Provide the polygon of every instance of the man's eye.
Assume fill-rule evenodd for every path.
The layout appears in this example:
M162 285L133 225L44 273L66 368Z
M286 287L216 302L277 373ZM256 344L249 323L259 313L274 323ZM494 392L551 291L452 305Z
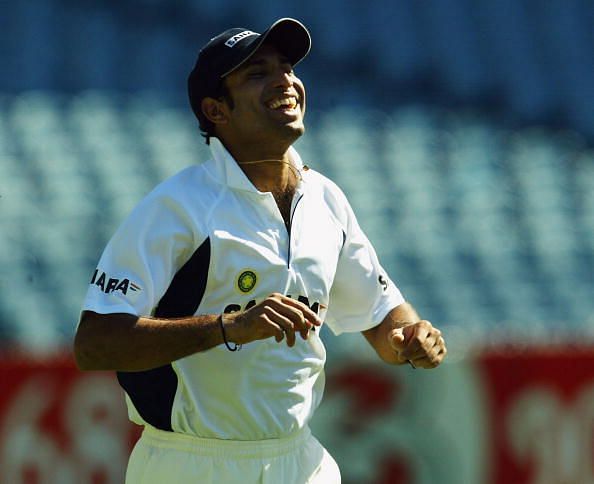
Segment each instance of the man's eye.
M264 74L264 72L260 71L255 71L248 73L248 78L259 78L263 76Z

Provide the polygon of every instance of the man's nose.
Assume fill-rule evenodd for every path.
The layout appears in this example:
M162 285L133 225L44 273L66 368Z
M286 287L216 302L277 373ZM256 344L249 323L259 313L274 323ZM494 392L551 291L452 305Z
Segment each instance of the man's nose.
M275 82L275 86L282 87L292 87L293 85L293 79L292 75L288 72L284 71L279 71L277 75L276 76Z

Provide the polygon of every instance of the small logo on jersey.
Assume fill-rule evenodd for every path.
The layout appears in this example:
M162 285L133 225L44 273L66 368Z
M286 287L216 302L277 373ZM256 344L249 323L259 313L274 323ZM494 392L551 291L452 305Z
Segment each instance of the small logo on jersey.
M95 285L100 288L102 292L108 294L112 292L119 291L123 294L126 295L129 290L135 292L140 291L141 287L131 281L127 278L122 279L107 277L106 273L100 271L96 268L90 282L91 285Z
M231 48L238 42L245 38L254 35L258 35L254 32L249 30L245 30L235 35L228 39L225 43L226 46Z
M257 282L257 277L255 273L251 270L247 270L242 272L239 276L237 281L237 285L240 291L244 293L248 293L253 290Z
M388 288L388 282L384 275L380 275L378 278L378 281L383 288L383 289L385 292Z

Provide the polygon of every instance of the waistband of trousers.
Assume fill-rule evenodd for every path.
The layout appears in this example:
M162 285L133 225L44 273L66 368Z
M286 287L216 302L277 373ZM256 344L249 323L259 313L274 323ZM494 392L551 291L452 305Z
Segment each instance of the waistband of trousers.
M283 438L251 441L204 438L175 432L163 431L147 425L142 433L141 440L147 444L162 448L168 448L188 452L207 457L238 458L265 458L276 457L288 454L300 448L311 436L311 431L307 426Z

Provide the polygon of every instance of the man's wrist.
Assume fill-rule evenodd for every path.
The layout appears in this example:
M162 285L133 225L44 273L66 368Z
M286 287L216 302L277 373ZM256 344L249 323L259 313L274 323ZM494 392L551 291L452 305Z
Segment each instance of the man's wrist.
M236 317L230 314L221 313L217 319L219 323L224 343L229 351L236 351L241 348L241 344L238 340L236 333L237 325L233 323Z

